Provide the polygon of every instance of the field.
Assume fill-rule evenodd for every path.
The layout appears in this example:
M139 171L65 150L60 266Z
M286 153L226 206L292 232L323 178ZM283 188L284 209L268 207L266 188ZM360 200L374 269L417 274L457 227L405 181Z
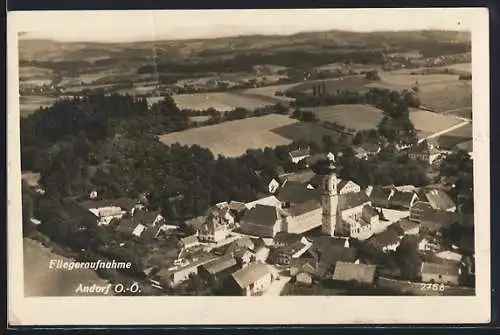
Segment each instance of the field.
M472 71L472 64L470 63L458 63L460 64L455 64L443 66L442 68L452 70L450 71L454 71L462 73L471 73Z
M371 129L376 127L380 122L383 116L382 111L372 106L366 105L355 104L351 105L341 105L318 107L312 109L319 120L323 121L336 122L348 129L352 129L356 131L366 129Z
M418 133L418 137L422 138L451 127L462 122L462 121L452 116L440 114L418 109L412 109L410 113L410 119Z
M233 94L229 92L217 92L213 93L202 93L190 94L174 95L173 97L178 107L182 109L203 110L213 108L219 111L230 111L239 107L249 109L254 109L270 105L270 102L265 100L238 94Z
M24 291L26 296L74 296L79 295L75 291L80 283L84 285L90 285L94 283L98 285L106 285L106 281L98 277L94 271L86 269L80 269L71 271L48 269L49 261L61 259L67 261L65 258L55 254L50 250L39 243L33 240L25 238L23 241L24 267Z
M459 109L472 106L472 86L470 82L464 81L457 81L457 82L444 85L432 85L421 88L419 95L421 105L431 109L437 112L444 112L450 110Z
M220 124L190 129L182 132L172 133L160 136L160 141L165 144L168 145L178 142L182 145L192 145L196 144L209 149L213 152L216 157L219 154L230 157L236 157L245 153L247 149L255 149L290 144L292 140L274 132L276 128L287 126L297 123L297 121L286 116L280 115L266 115L268 116L250 118L246 119L226 122Z
M472 148L473 127L472 122L468 124L443 135L438 138L438 145L443 148L450 149L456 146L462 147L467 150Z
M42 96L20 96L20 113L21 117L25 117L32 113L36 110L42 106L47 107L52 105L57 98Z
M284 101L291 101L294 99L284 96L276 96L275 93L279 91L284 92L292 88L298 84L284 84L282 85L275 85L263 87L254 88L243 91L244 94L248 94L249 96L253 96L257 97L260 96L266 98L271 98Z
M380 82L375 82L366 86L371 87L378 87L387 88L395 90L412 89L413 86L424 87L428 85L442 84L446 84L458 81L458 75L440 74L424 74L412 75L407 73L394 71L396 72L383 72L379 73L381 80Z
M339 134L337 132L326 128L322 126L315 123L307 122L299 122L279 127L272 130L272 132L286 138L291 141L295 141L304 140L310 142L314 142L321 146L323 136L328 135L334 136Z
M348 76L346 77L323 80L312 80L297 84L289 90L294 91L298 91L306 93L312 93L314 85L319 83L324 82L326 87L327 92L332 93L338 90L356 90L361 89L371 83L372 81L365 79L364 76Z
M472 119L472 107L467 107L463 108L460 108L455 110L451 110L445 113L448 115L453 115L459 117L468 119Z

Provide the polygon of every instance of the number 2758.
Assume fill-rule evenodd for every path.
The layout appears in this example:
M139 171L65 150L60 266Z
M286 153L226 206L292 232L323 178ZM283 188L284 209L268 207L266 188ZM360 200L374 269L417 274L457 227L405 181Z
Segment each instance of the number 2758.
M421 283L421 290L426 291L441 291L441 292L445 290L445 285L443 284L422 283Z

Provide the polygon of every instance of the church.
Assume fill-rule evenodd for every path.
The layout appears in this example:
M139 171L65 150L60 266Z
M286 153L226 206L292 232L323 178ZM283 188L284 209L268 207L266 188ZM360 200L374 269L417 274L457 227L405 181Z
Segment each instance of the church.
M360 186L351 181L342 180L337 178L336 171L333 159L329 165L329 171L323 180L321 199L322 211L322 232L330 236L349 237L364 240L372 236L374 228L379 224L379 213L372 205L366 193L362 191Z

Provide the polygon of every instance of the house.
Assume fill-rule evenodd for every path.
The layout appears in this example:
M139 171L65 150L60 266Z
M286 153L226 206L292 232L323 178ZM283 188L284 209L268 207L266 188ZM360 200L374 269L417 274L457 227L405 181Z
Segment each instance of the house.
M240 232L247 235L263 237L275 237L276 233L283 230L282 226L287 215L284 211L279 208L272 206L257 204L252 208L247 210L243 215L240 221Z
M245 204L246 209L251 209L255 207L257 205L263 205L268 206L281 208L281 201L273 195L274 196L270 196L259 199L256 200Z
M388 208L405 211L409 211L413 205L418 199L417 193L411 192L399 191L397 189L393 191L391 196L388 200Z
M311 155L308 157L304 158L307 167L313 166L319 162L324 161L335 161L335 156L333 153L329 152L327 153L322 153Z
M275 178L272 178L268 185L268 191L269 193L274 194L278 189L281 185Z
M244 296L254 296L259 295L266 291L270 286L272 282L272 273L266 264L259 262L250 264L246 267L235 272L229 277L228 286L229 290Z
M399 228L400 231L402 235L418 235L419 233L420 224L414 221L412 221L408 218L404 218L389 226L392 228L393 226Z
M389 200L394 193L394 189L391 187L387 187L375 186L367 189L369 193L367 195L372 204L372 206L379 208L389 208Z
M267 246L262 238L258 238L254 239L251 239L254 245L253 253L256 261L264 262L268 259L270 252L270 250L268 246Z
M197 236L195 235L190 235L192 236L188 236L181 238L180 243L181 241L181 245L184 250L188 250L193 248L199 246L199 241Z
M310 156L310 149L308 148L303 148L305 149L301 149L293 150L289 152L289 156L292 162L295 164L299 163L301 160L305 159Z
M380 152L381 150L380 146L376 144L370 143L365 143L361 145L354 148L355 158L367 160L370 156L374 156Z
M297 283L304 285L311 285L316 277L316 270L314 266L309 262L305 262L305 263L295 269L294 273L295 279Z
M282 247L275 249L273 253L274 257L274 263L281 265L290 265L292 258L298 258L304 254L311 246L311 243L304 243L301 241L297 242L287 246Z
M460 265L451 262L435 263L427 262L423 262L421 268L422 282L437 283L456 285L458 285L460 280L461 270Z
M254 240L247 236L242 236L242 237L234 241L233 243L239 247L254 251L256 246Z
M120 219L127 213L131 213L135 203L132 199L120 198L120 199L106 200L87 200L80 203L80 207L81 206L89 211L93 214L98 217L98 225L106 225L110 223L113 219Z
M433 209L443 211L452 212L456 212L456 205L449 195L445 193L442 189L436 188L421 188L417 193L418 199L420 202L424 202L429 204Z
M130 218L125 218L120 220L115 230L125 235L139 237L141 237L143 233L147 230L147 227L141 224L139 224L134 221Z
M293 233L283 232L278 232L274 237L274 246L277 247L285 247L293 244L299 242L303 238L302 235Z
M235 258L231 255L225 255L218 258L212 260L205 264L201 265L198 271L199 276L205 280L211 287L220 287L227 278L234 272L240 269Z
M199 267L209 262L215 258L211 255L205 255L197 259L194 259L190 262L183 266L160 270L156 275L156 278L161 284L169 286L175 286L189 279L190 276L193 275L198 274Z
M321 242L315 243L301 259L309 259L314 261L317 275L323 278L329 274L333 269L337 261L340 261L353 263L358 261L358 253L357 249L349 247L345 247L337 241L322 239ZM292 266L297 261L292 258Z
M409 158L415 160L421 161L430 164L432 164L437 157L442 153L431 144L430 144L425 140L421 142L408 148L407 153Z
M449 228L453 223L458 222L458 217L456 213L437 209L434 209L430 203L425 202L417 201L413 206L410 211L410 215L409 219L420 224L421 228L424 228L429 231L439 231L443 228Z
M217 243L227 238L231 230L235 228L235 219L230 210L227 203L223 204L217 204L215 208L211 209L203 224L199 225L197 232L199 241L202 242Z
M346 262L338 261L335 266L335 269L332 278L334 281L347 282L355 282L360 284L371 285L375 282L376 269L375 265L362 264L358 264Z
M376 248L381 250L384 252L395 251L399 245L401 240L400 236L393 230L388 229L380 233L372 236L367 242Z

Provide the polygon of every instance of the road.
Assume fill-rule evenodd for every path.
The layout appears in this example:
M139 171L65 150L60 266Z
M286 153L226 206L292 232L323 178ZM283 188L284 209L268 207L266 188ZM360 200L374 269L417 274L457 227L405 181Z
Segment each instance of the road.
M268 290L266 290L263 294L263 296L280 296L281 293L286 284L291 280L291 277L287 276L280 275L280 279L278 280L274 280Z
M426 137L419 140L418 143L420 143L426 140L438 137L452 131L462 127L470 123L469 119L458 124L445 129L438 132L432 134Z

